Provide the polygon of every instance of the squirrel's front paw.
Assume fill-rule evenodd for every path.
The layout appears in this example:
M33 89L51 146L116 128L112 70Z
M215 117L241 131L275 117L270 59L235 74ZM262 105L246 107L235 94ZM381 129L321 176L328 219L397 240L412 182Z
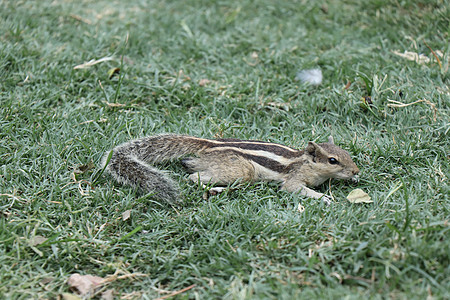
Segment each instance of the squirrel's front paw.
M225 191L226 187L213 187L209 189L203 194L203 199L207 200L210 196L214 196L219 194ZM206 188L206 186L203 187Z
M351 180L353 184L357 184L360 180L359 175L356 175L352 177Z
M227 188L225 187L213 187L208 191L209 195L213 196L221 193Z

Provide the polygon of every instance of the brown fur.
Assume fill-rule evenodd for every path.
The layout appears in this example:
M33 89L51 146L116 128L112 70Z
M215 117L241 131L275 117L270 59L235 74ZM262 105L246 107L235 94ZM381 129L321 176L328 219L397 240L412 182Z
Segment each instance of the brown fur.
M232 139L212 140L180 135L166 134L142 138L125 143L114 148L111 158L106 169L118 182L138 187L145 191L154 193L158 197L170 202L175 202L179 197L178 188L174 181L152 165L166 161L183 158L182 163L191 173L190 179L194 181L200 181L205 184L228 185L238 180L251 182L262 181L277 181L282 183L282 189L293 192L299 192L307 197L319 198L325 196L306 187L319 185L329 178L351 179L360 171L347 152L335 145L331 136L328 143L318 144L310 141L305 150L297 150L283 145L258 141L248 141ZM337 163L331 164L329 159L335 159ZM104 164L107 164L105 155Z

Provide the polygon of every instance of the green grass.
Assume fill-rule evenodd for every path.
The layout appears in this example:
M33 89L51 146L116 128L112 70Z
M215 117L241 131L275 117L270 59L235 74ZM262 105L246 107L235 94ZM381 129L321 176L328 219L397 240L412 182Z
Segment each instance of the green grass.
M117 296L149 299L166 295L161 290L177 291L196 284L177 298L282 299L385 299L424 299L429 296L438 299L450 298L449 171L449 8L447 1L152 1L5 1L0 1L0 298L53 298L70 291L66 281L73 272L104 277L114 274L146 274L112 281L106 288L113 288ZM165 132L182 133L206 137L227 137L266 140L301 148L310 140L323 142L331 133L339 145L350 151L362 172L359 186L372 196L374 204L352 205L344 197L355 187L336 180L317 189L323 192L332 192L337 201L331 206L280 191L272 184L255 184L203 200L203 188L191 183L178 163L165 167L173 172L185 195L183 207L175 209L128 187L118 185L107 176L98 174L102 155L114 146L132 138ZM309 88L294 80L298 70L320 66L324 75L323 85ZM422 53L433 60L423 66L393 54L394 50ZM105 57L113 59L85 69L73 69L78 64ZM396 109L389 100L410 103L423 99L429 100ZM373 104L368 111L360 100L370 92ZM444 54L438 64L426 44ZM120 73L110 79L107 71L120 67ZM121 213L131 209L131 217L124 221ZM37 235L49 239L43 243L34 243ZM301 214L296 210L300 201L306 210Z

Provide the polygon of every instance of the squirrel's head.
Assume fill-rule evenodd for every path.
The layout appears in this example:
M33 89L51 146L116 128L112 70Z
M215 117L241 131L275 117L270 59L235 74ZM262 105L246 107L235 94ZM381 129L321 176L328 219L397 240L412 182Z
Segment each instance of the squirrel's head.
M322 176L330 178L345 179L357 179L356 175L359 173L359 169L351 158L348 152L335 145L332 137L330 136L327 143L321 143L309 142L306 148L306 152L312 156L312 161L316 164L315 169L319 169Z

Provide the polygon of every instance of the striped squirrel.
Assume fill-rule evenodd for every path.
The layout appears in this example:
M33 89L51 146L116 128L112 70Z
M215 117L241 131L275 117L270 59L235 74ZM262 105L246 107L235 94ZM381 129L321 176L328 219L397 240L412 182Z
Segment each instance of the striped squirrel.
M221 186L226 186L238 180L250 182L265 181L272 181L281 182L281 189L291 192L298 192L302 195L318 199L322 198L327 204L331 201L330 197L306 187L316 187L331 178L344 179L356 179L359 169L352 160L348 152L335 145L331 135L327 143L321 143L309 142L304 150L298 150L279 144L260 141L231 139L205 139L185 135L163 134L133 140L116 147L103 158L103 164L108 172L119 182L140 188L145 191L154 193L156 197L173 203L178 201L180 193L177 184L162 171L152 166L159 163L176 159L182 158L182 164L192 174L188 177L193 181ZM220 193L224 188L217 187L212 190Z

